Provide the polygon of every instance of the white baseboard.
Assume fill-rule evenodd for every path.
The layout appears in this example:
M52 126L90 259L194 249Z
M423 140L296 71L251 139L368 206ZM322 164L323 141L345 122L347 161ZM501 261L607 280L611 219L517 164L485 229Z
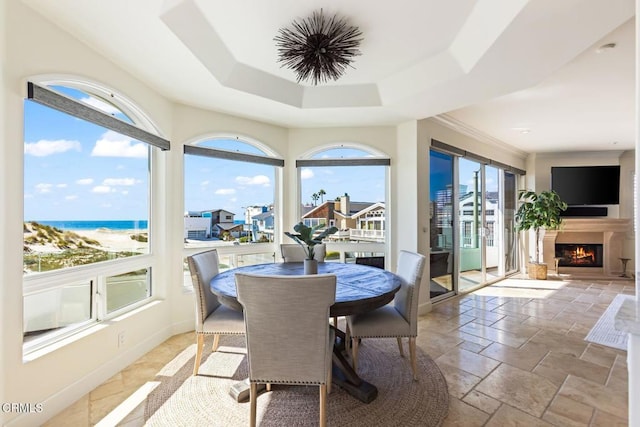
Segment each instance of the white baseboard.
M171 325L151 335L136 345L124 351L117 357L98 367L87 375L61 390L42 402L44 410L40 413L34 412L19 415L7 422L5 427L30 427L36 425L41 425L68 407L82 397L131 364L157 346L175 334L174 329L178 326L182 328L182 324L177 325ZM190 326L192 331L194 326L191 321ZM186 328L183 332L190 330Z

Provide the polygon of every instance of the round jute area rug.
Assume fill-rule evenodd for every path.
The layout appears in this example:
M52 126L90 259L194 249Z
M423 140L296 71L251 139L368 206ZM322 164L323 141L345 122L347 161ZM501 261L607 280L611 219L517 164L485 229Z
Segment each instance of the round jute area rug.
M379 396L369 404L362 403L335 385L327 400L327 417L329 426L439 426L447 415L449 399L446 380L434 361L421 350L417 350L419 373L419 381L413 381L407 347L407 358L400 357L395 339L366 339L361 342L359 354L359 375L377 387ZM147 426L248 426L249 402L238 403L229 395L230 386L248 377L244 337L224 336L218 352L211 354L202 362L198 376L192 376L195 345L189 347L162 370L155 380L160 383L146 400L145 417ZM317 426L319 418L319 388L315 386L291 386L273 385L272 391L260 394L258 398L258 425L263 426Z

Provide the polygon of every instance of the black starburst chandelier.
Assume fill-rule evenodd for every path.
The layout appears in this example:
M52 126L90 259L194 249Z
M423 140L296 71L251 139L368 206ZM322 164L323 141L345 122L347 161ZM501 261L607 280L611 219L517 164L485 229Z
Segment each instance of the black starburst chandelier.
M336 14L330 18L324 16L322 10L316 11L309 17L298 21L294 20L291 27L279 29L279 33L274 39L278 48L278 61L282 67L288 67L296 73L298 82L304 81L310 81L315 85L340 78L348 66L354 68L351 64L354 57L360 55L359 46L362 40L362 33L357 27L348 25L344 19L339 19Z

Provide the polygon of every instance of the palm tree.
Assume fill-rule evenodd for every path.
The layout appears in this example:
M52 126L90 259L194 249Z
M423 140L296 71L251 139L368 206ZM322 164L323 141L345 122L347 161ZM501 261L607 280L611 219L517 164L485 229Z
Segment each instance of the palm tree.
M321 197L317 194L319 193L313 193L311 197L313 201L314 206L316 206L316 204L317 200Z
M321 199L321 203L323 203L323 196L327 194L326 193L324 189L320 189L317 194L319 195Z

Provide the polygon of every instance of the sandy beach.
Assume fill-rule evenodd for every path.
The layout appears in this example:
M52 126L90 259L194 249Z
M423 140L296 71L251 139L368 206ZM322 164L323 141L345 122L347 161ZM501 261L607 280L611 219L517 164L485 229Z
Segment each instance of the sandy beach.
M102 229L90 230L69 230L79 236L99 242L95 247L100 249L114 252L125 251L130 251L143 252L144 248L148 247L148 242L140 242L131 238L131 236L142 233L141 231L133 230L124 230ZM64 251L51 243L39 244L29 243L25 244L32 252L39 253L55 253Z
M130 236L141 233L138 231L102 229L98 229L96 230L73 230L74 233L100 242L101 246L106 249L113 251L125 251L130 250L135 251L139 249L148 247L148 242L140 242L132 239Z

